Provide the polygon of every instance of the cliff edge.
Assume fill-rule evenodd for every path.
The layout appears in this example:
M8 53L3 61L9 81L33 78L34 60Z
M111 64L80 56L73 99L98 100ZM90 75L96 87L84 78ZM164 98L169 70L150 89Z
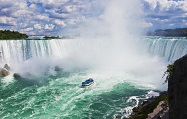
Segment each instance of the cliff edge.
M186 119L187 117L187 55L185 55L185 56L177 60L174 64L172 73L170 77L169 76L168 85L168 92L169 110L169 118L172 119Z

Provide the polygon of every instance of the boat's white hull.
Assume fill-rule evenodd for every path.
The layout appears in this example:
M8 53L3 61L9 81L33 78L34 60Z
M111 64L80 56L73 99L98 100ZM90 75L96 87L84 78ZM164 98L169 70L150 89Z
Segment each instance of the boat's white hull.
M86 85L82 85L82 88L84 88L92 86L94 83L94 82L91 83Z

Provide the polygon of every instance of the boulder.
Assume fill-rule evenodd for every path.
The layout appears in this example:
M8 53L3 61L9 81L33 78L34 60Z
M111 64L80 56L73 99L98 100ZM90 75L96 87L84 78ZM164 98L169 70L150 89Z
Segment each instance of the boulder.
M149 100L145 99L147 100L143 100L141 104L141 106L145 106L144 105L149 103L151 101Z
M120 115L116 115L114 119L121 119L123 117Z
M159 103L155 109L154 109L152 113L148 114L148 117L145 119L169 119L168 116L168 110L169 110L167 105L166 102L163 101L159 102Z
M137 113L141 111L141 110L140 106L137 106L132 109L133 113Z
M0 76L4 77L9 75L10 73L7 69L3 68L1 68L0 71Z
M21 77L21 75L17 73L14 73L13 76L15 79L20 79Z
M23 85L28 86L38 85L36 86L42 85L43 82L37 77L36 77L33 75L27 72L25 73L21 74L23 73L19 74L21 73L14 73L13 76L15 80L16 80Z
M61 71L64 69L59 67L60 66L55 66L54 69L54 71L58 71L56 72Z
M5 64L4 67L5 69L10 70L10 66L7 65L9 64Z

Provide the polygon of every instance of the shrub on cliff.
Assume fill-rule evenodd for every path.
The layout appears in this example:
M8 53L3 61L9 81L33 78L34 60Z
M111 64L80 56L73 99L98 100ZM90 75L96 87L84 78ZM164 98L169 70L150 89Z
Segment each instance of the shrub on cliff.
M163 77L166 76L166 78L165 83L169 81L168 80L170 77L173 69L173 65L175 64L169 64L167 67L167 69L164 73Z

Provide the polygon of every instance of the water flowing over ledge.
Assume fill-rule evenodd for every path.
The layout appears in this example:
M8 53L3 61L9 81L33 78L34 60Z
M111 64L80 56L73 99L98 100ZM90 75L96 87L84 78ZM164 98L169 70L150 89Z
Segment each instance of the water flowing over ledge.
M35 75L37 80L43 84L38 86L27 85L27 81L23 82L15 81L11 75L1 80L13 80L14 82L7 84L2 82L2 86L0 88L0 92L2 96L0 102L1 105L0 110L4 110L0 114L3 117L18 118L16 117L47 118L55 117L60 118L73 117L82 118L86 117L95 118L110 118L117 113L124 113L124 115L128 115L134 106L138 103L140 98L145 98L148 91L155 89L150 86L159 86L162 84L162 80L158 80L162 77L162 69L163 65L158 64L158 62L152 62L152 59L148 57L142 58L138 53L130 52L130 49L122 49L124 48L123 44L120 44L120 48L112 49L115 44L108 39L101 39L76 39L34 40L0 41L1 64L12 62L20 64L19 66L24 65L23 63L36 58L36 61L29 62L29 66L27 68L28 72ZM100 67L95 71L85 70L74 72L62 72L62 74L56 74L54 75L52 70L46 72L45 67L44 68L44 73L37 75L42 69L42 63L45 65L49 65L53 62L44 63L48 58L65 59L72 56L72 60L77 59L81 59L84 55L83 62L89 60L98 61L103 60L102 63L109 62L104 65L107 71L109 67L109 64L119 65L121 67L127 68L121 72L115 71L108 72L102 71L104 72L97 71ZM152 38L142 38L139 45L142 49L143 52L148 52L152 55L158 55L164 58L168 61L172 61L186 53L186 48L185 44L187 43L184 39ZM96 84L91 88L87 90L80 88L80 83L90 76L93 77ZM32 67L36 67L36 68L31 72ZM95 62L88 62L89 64L93 63L93 67ZM120 57L125 63L119 60ZM140 83L144 84L141 88ZM141 47L141 45L146 45L145 47ZM81 62L75 62L76 65ZM41 63L40 59L44 59ZM64 62L64 60L60 60L60 62ZM13 67L13 63L9 66ZM21 71L25 71L24 67ZM71 65L72 62L67 65Z
M177 37L170 38L168 37L146 37L148 38L144 38L144 42L146 45L146 46L145 50L149 52L149 53L153 55L157 55L164 58L166 61L170 63L173 62L178 59L187 54L187 39L182 37L177 38Z
M79 48L84 47L86 44L82 41L78 39L73 39L64 40L66 39L60 40L62 39L56 40L58 39L54 40L21 40L13 41L15 40L0 41L0 61L3 62L8 62L12 60L15 62L21 62L31 58L39 58L54 57L58 57L65 58L71 51L72 53L72 49L75 50ZM173 62L177 59L187 54L187 40L183 38L179 38L155 37L148 37L146 38L142 38L140 42L146 44L144 50L148 52L153 55L157 55L161 57L164 57L165 60L169 62ZM94 48L91 45L90 48Z

